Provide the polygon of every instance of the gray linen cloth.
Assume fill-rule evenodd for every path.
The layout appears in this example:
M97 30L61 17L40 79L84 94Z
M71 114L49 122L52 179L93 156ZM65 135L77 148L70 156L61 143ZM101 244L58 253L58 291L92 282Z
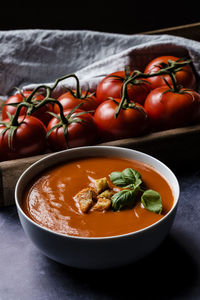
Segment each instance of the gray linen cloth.
M195 41L179 37L175 37L170 35L145 35L139 34L129 35L108 33L104 33L93 31L83 31L51 30L29 29L26 30L0 31L0 97L4 99L9 95L13 93L13 87L17 87L26 89L34 87L41 83L52 84L56 78L72 73L76 73L80 80L82 87L89 87L94 90L100 80L107 74L122 69L127 65L142 71L147 63L156 56L165 55L172 55L182 57L188 56L192 59L195 70L198 76L200 73L200 43ZM75 79L67 79L58 85L54 95L58 96L67 86L75 87Z

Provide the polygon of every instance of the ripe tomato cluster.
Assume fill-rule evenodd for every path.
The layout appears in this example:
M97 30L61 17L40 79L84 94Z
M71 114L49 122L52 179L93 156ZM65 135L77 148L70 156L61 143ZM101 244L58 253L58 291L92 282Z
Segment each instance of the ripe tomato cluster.
M185 126L189 124L196 123L200 120L200 95L195 91L196 85L196 79L192 69L188 61L184 61L174 56L162 56L154 59L147 65L143 73L135 71L129 72L117 72L107 75L100 83L97 88L97 98L101 103L98 107L95 113L96 120L101 132L103 131L103 137L108 140L133 136L138 136L145 132L162 130ZM114 117L117 104L122 97L122 85L126 86L126 92L121 111L117 119ZM115 101L105 99L111 96Z
M6 100L2 110L2 120L0 124L0 161L20 158L44 153L48 147L53 151L59 151L68 148L95 144L101 142L140 136L151 131L168 129L197 123L200 119L200 96L196 89L196 79L189 61L172 56L163 56L156 58L150 62L143 71L125 69L107 75L101 80L93 93L80 88L79 80L75 74L70 74L56 80L53 86L40 85L32 91L20 91ZM76 89L68 89L56 99L52 97L52 93L60 81L72 76L76 81Z

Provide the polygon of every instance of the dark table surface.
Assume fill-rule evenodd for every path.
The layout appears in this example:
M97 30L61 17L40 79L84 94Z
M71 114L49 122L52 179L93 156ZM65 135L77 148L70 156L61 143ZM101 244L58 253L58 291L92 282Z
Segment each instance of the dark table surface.
M74 269L55 262L49 259L39 252L26 236L20 224L15 206L4 208L0 210L0 300L31 300L94 299L126 299L187 299L189 300L200 299L200 162L195 164L187 169L183 161L181 167L174 171L180 183L181 193L176 217L170 233L162 244L152 253L147 257L137 263L117 269L109 270L93 271Z

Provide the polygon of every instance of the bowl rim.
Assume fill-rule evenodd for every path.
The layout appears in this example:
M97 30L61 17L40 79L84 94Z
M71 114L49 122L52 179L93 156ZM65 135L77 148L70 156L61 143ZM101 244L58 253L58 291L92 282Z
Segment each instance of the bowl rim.
M173 171L164 163L160 160L144 152L128 148L119 147L113 146L105 146L86 146L67 149L57 152L52 153L40 159L31 165L21 174L16 183L14 196L15 198L15 202L17 209L25 219L33 225L46 232L63 238L75 240L86 240L90 241L99 240L120 239L129 237L137 235L149 230L155 227L159 226L159 224L165 222L166 219L171 215L178 205L180 193L180 186L177 178ZM159 220L152 224L148 226L135 231L119 235L106 236L100 237L93 237L75 236L57 232L41 225L37 223L29 217L26 214L21 207L19 203L18 194L18 190L22 180L27 173L33 168L37 165L41 164L43 161L48 160L55 156L58 156L68 151L72 152L77 151L77 152L82 151L89 149L93 149L95 152L95 149L104 149L102 148L110 149L109 151L113 150L118 151L122 150L125 152L132 152L137 155L141 155L157 163L168 171L172 177L177 190L177 197L174 196L174 202L170 210ZM167 181L169 185L170 185L167 179L162 173L158 171ZM144 163L154 168L156 168L149 163ZM46 167L49 168L49 166ZM66 161L67 163L67 158Z

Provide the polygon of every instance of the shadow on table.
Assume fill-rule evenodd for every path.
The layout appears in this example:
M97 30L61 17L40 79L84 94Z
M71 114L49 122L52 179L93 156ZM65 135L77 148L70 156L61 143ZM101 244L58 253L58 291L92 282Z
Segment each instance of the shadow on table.
M134 264L118 268L106 270L79 270L64 266L54 262L52 262L52 267L62 272L62 277L66 277L73 281L71 283L79 288L84 285L85 292L94 295L98 295L100 299L113 299L166 299L187 294L196 283L198 270L195 261L173 237L168 236L158 249L144 259Z

